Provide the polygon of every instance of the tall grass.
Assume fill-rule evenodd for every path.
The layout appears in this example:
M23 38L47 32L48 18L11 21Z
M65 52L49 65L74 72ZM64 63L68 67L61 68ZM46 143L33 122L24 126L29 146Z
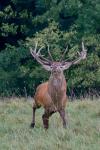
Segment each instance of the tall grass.
M34 129L31 129L30 126L32 115L32 105L31 107L32 102L30 101L28 102L20 99L18 100L10 100L2 102L0 102L0 150L100 150L100 101L88 101L90 100L84 101L76 101L72 103L70 101L66 109L68 113L69 124L67 129L63 129L61 120L59 116L57 113L53 115L50 119L50 126L48 130L46 131L43 129L42 120L43 109L38 109L36 113L36 125Z

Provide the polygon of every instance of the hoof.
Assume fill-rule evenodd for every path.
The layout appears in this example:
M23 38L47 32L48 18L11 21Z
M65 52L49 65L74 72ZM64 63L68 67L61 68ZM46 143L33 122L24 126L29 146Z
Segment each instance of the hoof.
M47 130L48 130L49 127L48 126L44 126L44 129Z
M68 126L63 126L64 129L68 128L66 127Z
M30 127L33 128L34 128L35 124L36 123L31 123Z
M67 129L65 128L68 128L68 124L65 124L64 123L63 128Z

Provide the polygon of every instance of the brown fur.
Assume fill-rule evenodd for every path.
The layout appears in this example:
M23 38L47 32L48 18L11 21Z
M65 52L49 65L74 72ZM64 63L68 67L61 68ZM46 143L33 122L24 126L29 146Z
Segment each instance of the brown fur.
M43 121L44 128L46 128L47 129L49 125L49 117L55 112L59 112L59 113L61 117L63 122L63 126L66 127L67 123L65 109L67 100L66 89L66 81L64 76L63 71L67 69L73 65L78 64L80 61L85 59L87 54L87 51L84 46L84 44L82 41L82 50L79 54L79 58L72 61L63 61L63 58L67 50L67 48L61 58L62 59L58 62L53 61L53 59L49 50L49 45L48 48L48 53L51 59L52 60L49 60L42 56L40 52L43 47L42 47L37 51L37 43L36 43L34 51L30 47L30 51L32 55L37 61L39 63L43 66L44 69L51 72L51 75L48 82L42 83L44 84L39 85L36 91L34 98L35 101L33 103L33 116L31 126L34 127L35 123L35 113L36 109L40 107L40 106L44 107L45 111L42 117Z
M43 108L44 106L45 112L43 116L43 120L44 126L46 128L48 128L48 120L49 118L53 113L58 111L60 114L65 123L63 123L64 127L66 126L66 118L64 117L65 113L65 109L67 100L66 91L66 82L65 78L63 74L63 73L62 71L59 75L55 75L55 76L51 74L51 75L48 82L43 83L38 86L36 90L35 96L34 97L35 103L33 103L33 110L42 106ZM32 123L34 127L35 121L34 117L33 116L33 120Z

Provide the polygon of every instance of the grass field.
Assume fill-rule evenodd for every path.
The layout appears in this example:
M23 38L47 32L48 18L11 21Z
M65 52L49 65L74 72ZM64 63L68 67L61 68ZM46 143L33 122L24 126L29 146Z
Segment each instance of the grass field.
M69 125L67 129L63 129L61 120L59 116L57 113L53 115L50 119L50 126L47 132L43 129L42 120L41 118L43 113L43 109L38 109L36 113L36 125L34 129L31 129L30 126L32 115L32 105L31 107L32 102L30 100L29 102L19 99L15 99L17 100L12 100L0 102L0 150L100 150L100 100L94 101L88 101L90 100L82 101L76 101L72 103L70 101L66 109L68 113L69 121Z

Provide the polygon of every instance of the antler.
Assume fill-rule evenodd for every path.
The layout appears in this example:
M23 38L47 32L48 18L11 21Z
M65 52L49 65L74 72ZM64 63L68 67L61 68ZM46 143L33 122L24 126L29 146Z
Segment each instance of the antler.
M40 53L41 51L44 47L43 45L37 52L37 47L38 43L36 41L36 44L34 50L31 48L30 47L30 51L32 55L37 61L38 62L47 70L51 69L50 68L49 66L50 66L52 62L46 58L42 57L44 56L40 54L42 53Z
M51 60L54 61L49 49L49 45L47 45L48 47L48 53Z
M73 61L73 64L77 64L78 63L82 60L86 59L87 53L87 49L85 49L84 44L82 41L82 51L77 53L79 54L79 58Z
M60 62L62 62L65 55L68 50L68 44L61 58Z
M77 64L82 60L86 59L87 53L87 49L85 49L84 44L82 41L82 51L80 52L78 52L79 58L78 58L75 60L69 62L67 61L62 61L62 66L65 68L63 69L67 69L74 64Z

